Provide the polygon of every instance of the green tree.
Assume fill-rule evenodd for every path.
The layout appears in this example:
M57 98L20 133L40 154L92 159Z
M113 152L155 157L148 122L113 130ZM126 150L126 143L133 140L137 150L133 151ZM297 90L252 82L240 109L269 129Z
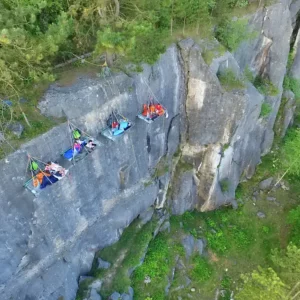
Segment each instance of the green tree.
M300 249L295 245L291 243L290 243L285 251L281 251L277 249L273 251L271 258L278 271L277 273L279 274L283 281L291 285L294 285L300 281Z
M225 18L220 22L216 28L215 33L216 38L228 49L231 51L235 51L238 48L242 41L251 39L255 37L257 35L256 32L251 31L248 27L248 21L244 19L236 20L230 20Z
M243 285L240 291L236 295L235 299L240 300L264 300L268 299L277 300L285 300L289 299L287 295L288 295L288 291L287 287L281 280L273 269L271 268L266 269L258 268L258 270L254 271L250 274L242 275Z
M45 79L50 80L54 79L51 73L51 61L58 52L59 48L72 33L72 21L63 11L57 18L56 23L50 24L44 34L37 22L37 17L45 7L47 3L43 1L30 0L32 1L10 1L8 5L5 1L0 4L1 15L0 50L0 66L1 70L0 79L0 95L9 97L12 99L18 99L21 91L22 93L28 85Z
M295 176L300 176L300 158L299 160L300 154L300 130L298 129L293 129L288 132L283 145L281 149L283 160L281 161L282 165L283 168L291 174Z

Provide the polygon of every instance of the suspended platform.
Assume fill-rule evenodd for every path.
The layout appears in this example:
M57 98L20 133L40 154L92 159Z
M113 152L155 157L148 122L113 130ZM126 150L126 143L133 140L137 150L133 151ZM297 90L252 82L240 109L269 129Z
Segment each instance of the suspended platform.
M125 117L115 111L113 111L107 120L107 127L100 132L100 134L109 139L114 141L119 137L121 136L127 131L134 126L134 123L129 120Z
M87 138L86 137L81 145L81 150L79 151L76 150L72 147L68 149L61 154L63 157L69 161L73 161L77 162L81 160L87 156L89 154L93 152L93 150L92 150L86 146L89 140L92 138L88 137ZM98 147L101 143L97 141L93 140L92 140L95 145L97 145L94 147Z
M25 183L23 186L32 193L37 196L47 185L51 185L54 184L58 181L64 178L65 178L69 171L70 170L65 170L64 175L65 176L57 176L53 175L49 177L48 177L45 179L49 182L48 183L44 188L41 188L41 184L40 183L35 187L33 183L33 178L32 178L25 182Z
M166 109L165 110L165 111L163 115L156 115L152 117L147 117L141 114L137 115L138 118L148 123L149 124L150 124L162 117L168 118L168 113Z
M63 158L68 160L69 161L77 162L81 160L86 157L89 153L93 152L93 149L101 144L99 141L97 141L91 136L87 133L82 130L80 130L77 126L73 124L68 120L68 125L71 142L71 147L62 153L60 154L64 157ZM89 141L91 141L94 146L92 147L94 148L89 147Z
M134 126L134 123L132 122L128 122L128 126L126 128L118 129L117 129L113 132L111 128L107 127L103 130L102 130L100 134L113 141L114 141L124 134L127 131Z

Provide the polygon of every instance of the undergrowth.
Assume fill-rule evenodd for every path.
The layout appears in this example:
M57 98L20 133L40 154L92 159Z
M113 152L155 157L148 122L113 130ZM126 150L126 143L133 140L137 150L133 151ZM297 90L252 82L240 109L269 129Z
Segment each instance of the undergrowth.
M272 108L270 104L265 102L263 104L262 102L261 108L260 117L264 117L269 115L272 110Z
M269 80L260 76L258 76L254 79L253 84L260 93L264 95L271 96L275 96L279 93L279 89Z
M245 88L245 86L244 81L235 74L233 70L229 69L228 69L223 72L217 74L221 84L222 84L227 91L230 91L234 89L241 89Z

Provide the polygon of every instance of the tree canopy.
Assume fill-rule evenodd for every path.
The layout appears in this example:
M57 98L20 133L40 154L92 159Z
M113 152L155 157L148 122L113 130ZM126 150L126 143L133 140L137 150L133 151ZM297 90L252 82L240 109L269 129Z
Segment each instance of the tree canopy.
M248 5L248 0L189 0L185 1L177 0L127 0L121 1L115 0L1 0L0 5L1 14L0 21L0 98L8 97L12 99L17 98L32 84L42 80L54 80L52 69L54 65L65 60L92 50L97 54L105 54L112 60L113 55L119 55L134 63L154 63L160 54L165 50L167 38L177 29L196 25L198 29L211 23L213 18L220 12L225 16L224 12L234 8Z

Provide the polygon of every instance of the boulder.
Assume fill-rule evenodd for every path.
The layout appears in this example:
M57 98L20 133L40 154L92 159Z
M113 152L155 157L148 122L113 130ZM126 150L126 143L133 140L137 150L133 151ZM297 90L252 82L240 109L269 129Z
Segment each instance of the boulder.
M274 197L269 197L269 195L266 199L269 201L276 201L276 198Z
M192 235L189 235L185 236L182 240L182 244L185 250L186 256L186 258L190 258L190 257L192 254L194 250L195 240L193 236Z
M262 190L266 190L270 188L273 180L273 177L269 177L271 178L268 178L260 182L259 187Z
M101 300L101 297L95 289L91 289L89 298L87 299L90 300Z
M201 239L195 239L192 235L188 235L182 238L182 244L185 250L187 260L188 259L189 259L193 252L198 252L200 256L201 254L202 256L205 244L203 240Z
M204 247L204 243L202 239L197 239L195 242L195 247L196 249L199 253L201 256L203 253Z
M121 295L121 299L124 300L133 300L134 292L133 288L131 287L128 288L128 293L124 293Z
M7 128L15 135L16 135L19 139L24 130L24 126L20 123L18 122L13 123L9 124Z
M99 280L95 280L91 285L89 285L90 288L95 290L99 292L101 290L102 282L102 281L98 279Z
M120 300L121 299L121 295L117 292L114 292L113 294L109 296L108 300Z
M110 268L111 264L111 263L108 262L103 260L100 258L98 258L98 269L106 269Z
M265 213L264 213L260 211L258 213L257 211L257 216L262 219L263 218L267 217L266 216Z

